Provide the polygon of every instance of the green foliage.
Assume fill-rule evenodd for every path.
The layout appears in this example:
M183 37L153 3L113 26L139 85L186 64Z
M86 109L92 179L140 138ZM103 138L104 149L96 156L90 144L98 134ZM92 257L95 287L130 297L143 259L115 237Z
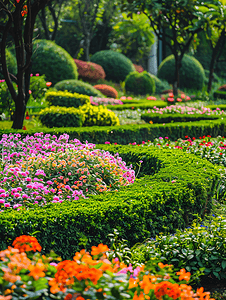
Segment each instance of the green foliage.
M17 65L16 58L6 47L5 55L6 53L6 62L9 73L14 74L12 75L16 75L17 71ZM0 79L4 79L3 73L1 67L0 68Z
M181 89L185 88L197 90L202 90L202 89L204 85L205 73L203 68L201 64L193 57L186 55L185 54L182 60L182 66L180 70L180 79L179 86ZM175 60L174 55L170 55L164 60L162 62L159 67L158 72L158 76L160 79L167 80L169 83L173 84L174 76L171 75L174 74L175 70Z
M49 91L51 92L47 92L45 95L46 100L50 103L50 105L58 106L71 107L77 107L90 103L90 99L89 96L76 93L70 93L66 91Z
M226 99L226 91L222 91L218 90L216 91L215 91L213 95L215 99Z
M105 97L101 92L97 90L91 85L80 80L64 80L59 82L53 87L59 90L63 91L67 90L69 92L73 93L77 93L85 95L104 98Z
M68 107L52 106L51 106L40 111L39 116L39 118L43 125L44 125L51 128L54 127L81 127L84 120L84 117L81 111L78 109L72 107L66 108Z
M89 104L81 106L77 108L71 107L53 106L44 109L40 111L39 116L40 119L43 124L48 127L64 127L97 126L110 126L119 125L119 121L118 117L116 117L115 113L107 109L106 107L100 106L95 107Z
M81 199L73 202L65 201L60 204L47 204L45 208L41 207L20 211L7 210L0 214L0 225L2 229L0 233L0 247L2 248L9 244L17 236L24 234L31 234L37 231L36 237L42 245L44 251L48 252L52 249L64 258L71 258L73 254L81 248L91 249L89 248L100 243L109 244L107 236L115 228L119 231L122 238L128 240L130 246L142 241L147 238L155 236L161 232L165 233L174 232L176 228L184 228L193 218L193 214L202 214L206 208L210 209L212 205L212 198L216 190L216 186L220 179L218 167L191 154L181 153L175 150L164 150L153 147L144 148L127 146L98 145L98 148L114 153L118 153L127 164L131 163L135 166L140 165L139 161L143 160L140 176L145 176L136 180L134 184L122 188L118 191L104 193L100 195L91 195L89 199Z
M116 51L125 55L129 58L137 61L137 62L145 56L148 56L150 51L152 44L154 44L154 37L150 26L149 21L147 16L143 14L134 14L132 19L128 18L126 13L122 13L122 21L117 22L113 27L113 30L110 38L108 44L112 50Z
M188 114L179 114L175 113L171 114L166 114L146 113L141 115L141 119L148 123L151 121L155 124L156 123L160 123L185 122L193 121L208 120L215 120L219 118L218 116L212 116L196 114L192 115Z
M22 130L4 129L0 130L0 137L2 134L19 133L23 136L29 135L33 135L38 132L42 132L56 135L58 136L63 133L69 134L72 139L76 138L82 141L87 141L97 143L104 143L108 141L112 143L127 144L135 142L142 145L142 141L154 140L156 138L170 136L172 140L176 140L179 138L183 138L188 135L195 137L211 135L212 137L225 136L226 128L226 123L225 119L219 119L217 120L191 122L160 124L128 125L107 127L73 128L57 128L52 129L44 128L36 128L26 131Z
M15 109L15 104L10 93L7 85L5 81L2 80L2 82L0 82L0 114L2 114L2 112L5 116L9 116L9 117L14 114L13 113ZM16 89L16 85L17 84L13 83L14 88Z
M32 93L31 92L30 98L33 98L34 100L38 100L38 102L41 102L42 98L44 97L45 93L47 90L48 89L46 84L45 75L41 75L43 76L31 76L30 81L30 89Z
M135 71L135 67L133 65L132 61L122 54L111 50L105 50L97 52L91 57L91 61L102 66L106 74L106 80L112 80L116 82L124 81L127 75L131 72Z
M155 89L155 94L160 94L165 90L171 89L172 88L169 83L165 80L161 80L156 76L152 74L149 73L152 78L154 79L155 83L156 91Z
M166 107L167 105L167 103L163 101L155 101L145 100L147 101L139 100L123 100L121 101L125 104L121 105L107 105L107 108L113 110L124 110L131 109L129 110L145 109L152 108L155 106L160 108L162 107Z
M205 77L204 82L206 86L208 84L210 71L205 69L204 70L205 73ZM218 83L219 81L220 83L220 78L218 77L216 73L213 73L213 81Z
M149 94L151 95L155 93L155 81L153 77L147 72L145 71L141 73L135 71L128 74L125 80L125 88L126 92L131 92L136 95L144 95Z
M223 217L212 217L210 221L200 225L198 222L193 224L192 228L189 228L182 232L178 231L173 235L167 235L157 236L155 240L149 241L144 245L134 247L131 251L133 255L131 259L139 263L142 263L154 257L162 258L161 259L163 263L173 264L176 271L178 271L183 268L192 273L192 278L200 279L200 272L207 276L211 276L211 278L224 279L226 278L226 265L225 244L226 240L225 221Z
M57 45L53 42L48 40L35 40L33 45L32 66L32 73L38 73L42 75L45 74L46 76L46 80L53 83L53 85L60 81L67 79L77 79L78 77L77 67L69 53L61 47Z

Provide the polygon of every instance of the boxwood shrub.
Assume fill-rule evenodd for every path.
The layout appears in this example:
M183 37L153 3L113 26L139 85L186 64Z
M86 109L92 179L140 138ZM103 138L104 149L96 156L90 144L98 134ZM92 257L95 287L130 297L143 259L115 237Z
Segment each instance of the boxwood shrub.
M50 91L45 94L46 101L47 100L50 104L51 105L55 106L74 107L78 107L82 105L88 104L90 103L90 99L89 96L76 93L70 93L66 91Z
M141 176L133 185L122 187L119 191L109 192L72 202L66 201L60 204L51 203L45 206L22 211L9 210L0 213L0 248L4 249L18 236L24 234L34 234L42 244L44 252L48 252L52 249L65 259L73 256L75 252L82 248L90 249L92 245L103 243L110 244L107 236L115 227L120 233L122 238L128 239L129 247L148 238L154 237L160 233L173 233L176 228L182 229L193 221L193 214L203 215L212 207L212 198L220 181L219 167L213 165L209 162L198 158L194 155L167 149L162 150L155 147L146 147L142 149L138 147L124 146L98 145L98 147L110 152L117 153L128 163L139 165L142 159Z

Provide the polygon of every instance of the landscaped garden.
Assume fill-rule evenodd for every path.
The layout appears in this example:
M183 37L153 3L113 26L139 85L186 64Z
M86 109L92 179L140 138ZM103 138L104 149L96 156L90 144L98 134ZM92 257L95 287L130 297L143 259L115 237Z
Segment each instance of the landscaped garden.
M90 56L90 61L82 60L80 52L72 57L67 51L49 39L34 39L32 52L18 41L16 48L6 47L2 56L7 66L3 63L0 75L0 300L49 300L54 299L71 300L126 300L165 300L170 299L193 300L226 300L226 99L226 73L218 70L217 74L205 69L192 53L189 47L184 51L188 36L193 50L197 48L195 26L202 28L207 17L212 26L218 28L210 39L215 48L221 36L219 27L204 6L181 5L170 13L167 0L161 9L157 6L152 12L150 22L168 22L172 15L179 20L169 25L171 30L175 24L178 36L170 45L172 52L160 64L156 76L146 71L142 66L134 63L123 52L110 49L97 51ZM22 18L25 30L30 31L29 14L41 7L19 0L12 7ZM145 26L143 41L151 34L138 16L143 7L136 11L137 0L133 9L136 26ZM209 6L223 25L218 9L226 9L221 2ZM26 62L31 54L32 64L26 63L22 69L19 63L26 51ZM115 27L116 33L120 26L125 29L129 22L124 15L126 21ZM142 54L146 46L142 45L138 48ZM6 44L7 30L1 45ZM175 56L174 47L181 50ZM192 25L185 12L192 17ZM10 7L6 2L5 9Z

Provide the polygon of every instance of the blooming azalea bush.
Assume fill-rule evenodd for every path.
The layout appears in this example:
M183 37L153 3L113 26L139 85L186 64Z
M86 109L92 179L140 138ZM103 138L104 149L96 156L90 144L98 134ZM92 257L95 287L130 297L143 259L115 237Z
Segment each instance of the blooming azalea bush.
M180 102L178 103L182 102L185 102L191 100L191 98L183 93L180 94L180 93L176 96L175 97L173 93L169 93L167 94L161 95L161 99L164 101L166 101L171 104L173 103Z
M0 206L2 210L9 208L19 209L23 206L44 205L50 202L56 203L60 203L66 200L70 201L77 200L81 197L85 198L90 194L98 194L107 191L116 190L122 186L133 183L135 179L134 171L126 165L118 155L112 155L108 152L101 150L95 149L95 145L87 142L83 144L78 140L69 141L69 136L65 134L58 137L47 134L37 133L33 136L28 136L22 140L20 134L16 134L4 135L0 141L0 147L2 154L2 162L0 166Z
M105 79L106 75L104 69L99 65L95 63L82 61L77 59L74 59L75 64L76 62L77 70L78 68L79 79L81 79L88 82L95 82L101 79Z
M0 294L1 300L20 299L34 299L38 298L43 299L49 298L69 300L73 298L78 300L91 299L131 299L135 300L152 299L161 299L165 296L170 299L175 299L179 298L182 300L195 299L210 300L210 293L206 292L200 287L195 293L188 284L191 274L182 268L175 276L172 269L172 265L164 265L160 262L156 261L151 261L134 269L131 265L128 266L116 259L110 261L107 257L107 253L111 250L105 245L101 244L92 247L91 253L84 250L75 253L73 260L67 260L63 261L53 253L48 256L39 254L41 247L36 238L29 236L23 235L14 239L13 246L0 252L0 269L1 287Z
M111 86L104 84L97 84L99 85L94 85L94 89L95 88L100 91L100 92L108 97L115 98L119 97L118 96L118 93L116 89Z
M90 99L90 103L93 105L97 105L95 106L101 105L105 105L103 106L110 105L123 105L123 102L120 100L112 98L106 98L92 97L91 95Z

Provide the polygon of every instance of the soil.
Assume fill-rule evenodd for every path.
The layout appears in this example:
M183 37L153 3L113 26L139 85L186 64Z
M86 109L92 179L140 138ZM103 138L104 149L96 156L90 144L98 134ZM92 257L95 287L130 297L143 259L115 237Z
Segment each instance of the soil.
M205 278L205 280L201 281L200 286L202 286L204 289L204 291L211 292L211 295L213 292L217 292L221 293L226 292L226 279L220 280L215 280L211 278ZM196 286L195 289L197 288Z

